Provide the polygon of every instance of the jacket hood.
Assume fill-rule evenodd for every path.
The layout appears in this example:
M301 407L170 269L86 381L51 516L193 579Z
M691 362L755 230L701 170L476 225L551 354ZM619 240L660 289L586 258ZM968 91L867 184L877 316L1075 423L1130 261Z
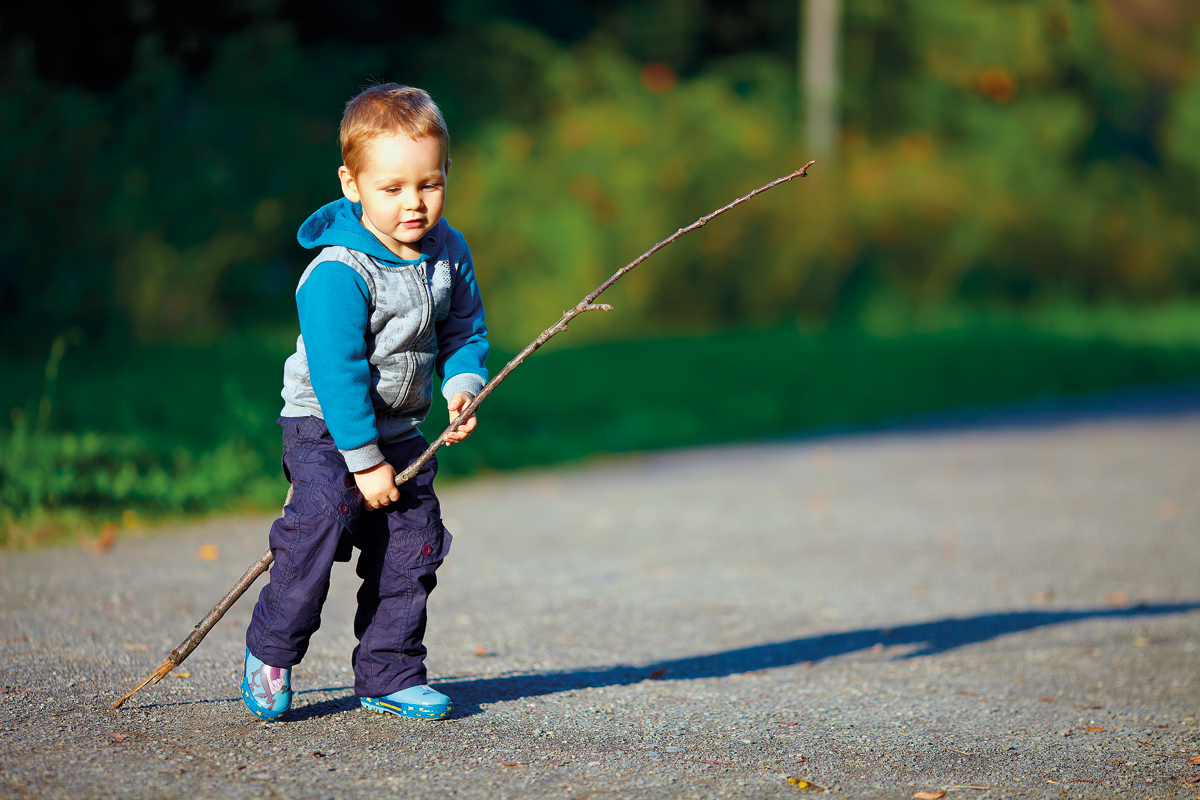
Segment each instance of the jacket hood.
M361 204L349 202L345 197L325 205L312 214L299 229L297 239L302 246L309 249L328 246L341 246L361 252L379 261L400 264L403 260L386 248L360 221L362 212Z

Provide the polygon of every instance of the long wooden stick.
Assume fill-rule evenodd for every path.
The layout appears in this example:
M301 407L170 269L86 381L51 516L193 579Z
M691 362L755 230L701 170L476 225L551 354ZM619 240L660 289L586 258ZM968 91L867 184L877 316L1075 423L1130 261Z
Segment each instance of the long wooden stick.
M445 443L448 436L471 417L485 398L517 367L554 336L568 329L568 324L580 314L597 310L612 311L612 306L594 303L596 299L622 277L655 253L687 233L703 226L716 217L776 186L799 177L807 177L807 171L816 161L810 161L801 168L752 191L680 229L620 269L531 342L485 385L460 414L409 467L396 476L395 482L397 486L413 478ZM221 600L195 627L191 633L152 674L119 699L112 703L112 708L118 708L146 685L159 682L190 655L234 603L272 563L273 555L269 547L260 558L250 566L238 581ZM288 501L292 497L289 488Z

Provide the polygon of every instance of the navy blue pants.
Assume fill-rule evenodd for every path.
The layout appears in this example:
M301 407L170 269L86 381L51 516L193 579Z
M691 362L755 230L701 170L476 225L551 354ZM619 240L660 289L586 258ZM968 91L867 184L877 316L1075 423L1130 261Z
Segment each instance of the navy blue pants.
M435 571L449 550L452 537L443 527L439 503L431 485L438 469L434 458L415 477L399 487L400 499L379 510L365 509L362 497L322 418L280 418L283 431L284 471L294 490L290 501L270 530L270 546L274 556L269 583L261 590L246 637L247 648L260 660L275 667L291 667L301 662L313 633L319 628L321 610L328 593L333 562L350 560L355 546L361 550L356 571L362 580L354 626L359 643L352 656L356 695L376 697L426 683L424 635L427 621L426 600L436 585ZM386 460L400 473L428 447L420 436L381 447Z

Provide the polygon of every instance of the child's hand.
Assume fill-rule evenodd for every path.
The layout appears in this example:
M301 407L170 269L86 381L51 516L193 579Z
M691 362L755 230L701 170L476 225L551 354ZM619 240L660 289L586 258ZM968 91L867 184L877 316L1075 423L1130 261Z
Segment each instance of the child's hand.
M474 399L474 395L461 390L453 395L448 405L449 421L453 422L467 405ZM448 435L445 442L447 446L465 440L473 431L477 424L476 416L472 415L455 431Z
M400 494L395 482L396 471L388 462L384 461L374 467L354 473L356 485L363 496L365 505L372 510L376 510L393 502L399 500Z

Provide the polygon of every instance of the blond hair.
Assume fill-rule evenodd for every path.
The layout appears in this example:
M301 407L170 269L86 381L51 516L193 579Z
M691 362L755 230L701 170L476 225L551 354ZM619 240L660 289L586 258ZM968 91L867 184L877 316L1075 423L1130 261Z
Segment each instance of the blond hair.
M339 135L343 164L355 176L364 165L367 144L378 136L404 133L415 139L427 136L435 137L440 144L443 161L447 158L449 141L448 131L441 112L428 93L421 89L392 83L370 86L348 102L340 126Z

